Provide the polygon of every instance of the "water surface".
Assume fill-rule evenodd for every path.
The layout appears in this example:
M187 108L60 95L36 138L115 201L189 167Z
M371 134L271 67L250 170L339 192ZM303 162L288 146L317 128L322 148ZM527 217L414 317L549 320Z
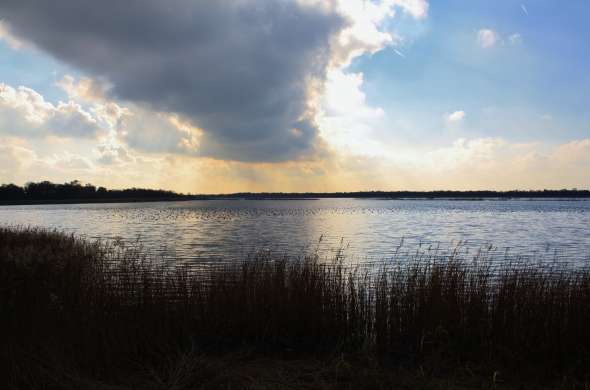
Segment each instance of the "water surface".
M583 263L590 262L590 200L394 200L363 199L320 199L316 200L222 200L150 203L0 206L0 224L55 228L92 238L138 241L149 251L184 262L206 262L231 261L260 250L296 255L317 250L326 258L342 247L349 258L359 262L391 259L402 248L407 251L438 247L445 251L461 243L461 248L473 254L479 247L493 245L497 257L503 256L506 252L549 259L557 257Z

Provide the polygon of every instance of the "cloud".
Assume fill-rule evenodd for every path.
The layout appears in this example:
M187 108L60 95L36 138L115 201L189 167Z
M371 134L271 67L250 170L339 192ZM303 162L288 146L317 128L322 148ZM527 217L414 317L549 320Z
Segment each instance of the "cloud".
M0 183L19 182L22 176L26 174L31 165L36 159L36 153L33 151L7 138L0 137Z
M257 189L271 185L273 189L290 188L304 188L311 191L341 191L382 189L386 190L481 189L496 189L500 190L558 188L590 188L590 177L587 173L590 168L590 139L583 139L555 145L537 142L517 143L501 138L460 138L448 145L428 150L412 149L413 159L405 161L397 159L393 150L389 158L340 153L333 154L327 159L307 164L290 164L279 167L265 166L249 167L254 171L250 176L257 178L249 184ZM229 166L230 171L239 168L236 166Z
M112 141L110 142L106 142L101 144L95 149L94 154L95 154L97 163L105 165L120 165L137 161L135 157L131 153L125 146Z
M498 45L504 45L507 43L513 46L516 46L522 44L523 40L521 33L514 33L504 38L503 35L494 30L490 29L480 29L477 33L477 42L480 47L487 49L492 48Z
M495 46L499 42L500 38L497 32L491 29L480 29L477 33L477 41L479 45L483 48L490 48Z
M46 101L43 96L32 89L24 87L14 88L0 82L0 133L23 137L36 137L53 136L73 138L95 138L104 131L90 113L86 111L78 104L72 101L66 103L60 102L56 105Z
M466 114L463 110L459 110L445 115L445 119L448 124L458 123L463 121L466 115Z
M429 8L429 3L425 0L393 0L394 4L400 7L407 13L418 19L425 18L427 15Z
M399 165L398 169L408 172L417 188L426 189L498 189L502 190L517 189L568 188L590 188L590 177L586 173L590 167L590 139L575 140L567 143L554 145L540 142L519 143L511 142L504 138L490 138L457 139L451 145L434 149L420 154L420 160L412 165Z
M94 163L87 157L82 156L66 151L52 156L41 161L48 166L59 171L65 172L69 175L77 175L83 173L85 174L94 170Z
M590 138L586 139L578 140L568 142L557 147L552 156L561 163L576 166L581 169L590 169Z
M127 110L120 120L117 128L117 132L119 139L130 147L139 151L151 153L161 153L184 154L199 157L203 155L201 144L203 135L201 130L192 126L190 123L184 122L176 116L169 114L146 111L136 107L132 110Z
M108 151L118 155L108 164L100 160L100 153L85 153L78 143L74 144L62 143L54 146L49 140L24 140L13 137L0 137L0 183L15 183L21 185L29 181L37 181L48 180L56 182L68 182L74 179L79 178L97 185L103 185L113 188L130 187L130 183L136 186L178 188L178 178L169 171L170 165L163 159L138 158L131 155L125 157L125 151ZM173 176L177 183L165 181L169 176Z
M348 67L354 58L362 55L373 54L382 50L391 49L398 55L405 58L404 54L397 48L405 42L402 37L384 28L388 21L393 20L399 10L416 19L426 18L428 11L428 2L421 0L384 0L379 2L362 0L339 0L338 9L349 21L348 27L342 30L336 43L331 65L327 73L324 92L317 104L320 108L316 118L321 130L322 137L329 149L344 151L352 150L363 155L381 155L385 149L382 140L378 140L379 134L385 130L384 120L387 115L382 108L369 105L363 89L365 75L361 72L352 72Z
M72 75L66 75L55 84L66 92L70 98L87 102L105 102L108 87L106 85L88 77L83 77L77 81Z
M388 46L402 44L403 38L389 31L384 31L381 27L384 21L395 17L397 9L401 9L407 14L417 19L421 19L427 16L429 5L426 0L383 0L378 2L363 0L338 0L337 10L347 19L348 24L338 35L332 55L332 66L337 67L346 67L354 58L367 53L375 53Z
M379 154L383 148L380 142L373 139L373 132L382 125L385 113L381 107L372 107L367 103L366 96L362 89L364 78L363 73L347 73L341 69L331 69L328 74L325 93L321 103L322 109L318 118L323 138L327 140L329 146L341 151L348 151L353 150L357 153L364 154Z
M555 145L538 142L524 143L514 143L502 138L459 138L449 145L426 150L414 148L411 152L412 158L400 160L392 153L390 159L359 156L341 156L331 170L331 176L338 178L334 185L347 186L341 183L352 183L358 188L400 190L446 190L495 189L502 190L519 189L568 188L590 188L590 176L586 173L590 168L590 139L577 140Z
M13 35L9 27L4 21L0 19L0 41L4 41L11 48L15 50L19 50L23 48L27 47L26 43L20 40Z
M96 121L109 131L110 142L125 145L137 151L160 154L183 154L198 157L203 156L200 146L203 133L201 129L195 127L188 121L175 114L153 111L139 105L130 103L124 106L108 98L105 94L106 88L104 84L96 80L85 77L77 80L71 76L67 75L57 83L68 95L72 99L82 100L90 105L89 109ZM106 153L101 162L110 162L112 153Z
M137 186L172 189L185 192L212 193L250 191L341 191L374 190L490 189L579 188L590 188L590 139L580 139L554 145L536 142L514 143L502 138L486 138L458 139L447 145L431 149L414 148L408 152L414 157L403 160L398 158L393 150L389 158L359 155L352 152L332 151L320 158L306 161L292 161L277 163L249 163L190 157L183 155L170 155L159 157L132 152L123 146L115 144L101 144L95 153L83 154L76 145L72 150L47 151L47 144L35 145L18 139L0 138L0 183L13 182L21 184L31 180L49 180L62 183L78 177L97 185L112 187L128 187L130 182Z
M521 34L517 33L516 33L509 36L508 39L511 45L517 45L521 44L523 40Z
M521 4L521 8L524 14L527 16L529 15L528 10L525 4Z
M133 0L124 2L79 0L65 0L58 3L29 0L5 0L0 5L0 12L9 24L14 35L33 44L64 62L83 70L90 76L106 80L112 86L107 92L109 97L143 105L155 111L175 113L188 119L204 131L200 148L201 155L249 161L254 160L272 161L290 159L313 152L318 132L308 100L315 87L321 87L331 56L331 43L334 37L346 24L345 19L330 6L313 6L300 1L284 1L220 0L213 2L186 0Z
M322 147L317 124L317 96L322 94L329 68L345 66L356 56L377 51L388 45L400 43L401 38L380 28L382 22L398 10L416 19L424 18L429 10L427 0L385 0L378 2L363 0L285 0L277 1L233 0L204 1L184 0L148 0L114 1L68 0L46 3L33 0L6 0L0 3L0 11L14 37L37 47L66 63L86 73L87 78L73 86L71 78L62 80L61 86L83 100L103 95L108 99L163 114L172 114L202 130L199 141L198 156L245 161L284 161L314 155ZM100 80L105 89L91 80Z

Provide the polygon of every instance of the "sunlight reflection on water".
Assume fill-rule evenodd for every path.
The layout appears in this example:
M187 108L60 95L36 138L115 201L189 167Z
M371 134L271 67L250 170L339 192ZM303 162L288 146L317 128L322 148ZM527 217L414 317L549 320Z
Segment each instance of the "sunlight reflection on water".
M214 262L239 260L259 249L296 256L317 250L323 258L332 258L339 248L354 262L386 261L417 250L452 250L459 242L468 255L487 245L494 245L491 256L501 260L507 253L550 261L557 259L590 264L590 201L548 200L487 200L483 201L427 200L322 199L318 200L230 200L148 203L71 205L0 206L0 224L49 227L76 233L92 239L113 239L119 237L129 242L138 240L149 252L184 262Z

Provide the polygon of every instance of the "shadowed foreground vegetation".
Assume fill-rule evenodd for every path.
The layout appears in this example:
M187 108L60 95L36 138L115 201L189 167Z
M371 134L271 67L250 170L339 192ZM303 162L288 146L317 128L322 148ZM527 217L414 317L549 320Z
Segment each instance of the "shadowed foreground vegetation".
M345 266L341 258L327 264L314 255L299 259L277 258L262 253L238 264L196 269L166 265L150 259L138 248L87 242L71 236L41 230L0 228L0 377L0 387L10 389L240 389L303 388L312 389L363 388L369 389L414 388L434 389L499 388L590 388L590 272L581 269L505 264L495 269L484 261L470 262L453 257L411 258L373 273Z

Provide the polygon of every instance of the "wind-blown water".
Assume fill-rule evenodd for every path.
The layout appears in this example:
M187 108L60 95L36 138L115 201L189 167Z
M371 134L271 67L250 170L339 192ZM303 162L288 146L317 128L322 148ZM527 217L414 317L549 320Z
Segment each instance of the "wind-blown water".
M546 260L563 259L581 264L590 262L590 200L485 200L481 201L451 200L320 199L316 200L224 200L152 203L12 206L0 207L0 225L40 226L72 232L89 238L139 240L146 250L185 262L204 262L240 259L256 250L269 250L283 254L297 255L317 249L322 256L331 257L340 247L357 262L389 260L402 250L447 250L461 243L462 250L474 254L479 248L493 246L493 255L502 259L507 251L512 255L532 256Z

